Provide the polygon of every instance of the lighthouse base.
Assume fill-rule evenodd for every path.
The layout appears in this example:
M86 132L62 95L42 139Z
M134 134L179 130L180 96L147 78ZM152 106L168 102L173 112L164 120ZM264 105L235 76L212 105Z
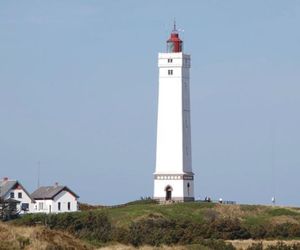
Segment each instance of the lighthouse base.
M154 197L153 199L157 201L161 204L177 203L186 202L191 202L195 201L194 197L174 197L170 200L166 200L166 198L164 197Z
M174 202L187 202L194 201L194 186L193 173L187 174L154 174L154 199L162 203L167 202L169 203Z

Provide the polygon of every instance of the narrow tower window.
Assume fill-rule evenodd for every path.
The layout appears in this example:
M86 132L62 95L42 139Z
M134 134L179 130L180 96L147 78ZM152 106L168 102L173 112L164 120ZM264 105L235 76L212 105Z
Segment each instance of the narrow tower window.
M168 59L168 63L172 63L173 60L172 59Z
M168 70L168 75L173 75L173 70Z

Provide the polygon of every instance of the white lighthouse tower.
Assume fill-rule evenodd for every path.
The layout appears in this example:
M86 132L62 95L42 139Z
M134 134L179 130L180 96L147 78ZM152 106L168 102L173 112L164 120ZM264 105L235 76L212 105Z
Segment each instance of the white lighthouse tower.
M189 92L190 68L190 55L182 53L183 43L181 40L174 24L174 28L171 34L170 38L167 42L167 53L159 53L158 57L159 77L159 88L158 109L157 132L156 167L154 175L154 199L161 201L194 201L194 175L192 171L191 140L190 113L190 96Z

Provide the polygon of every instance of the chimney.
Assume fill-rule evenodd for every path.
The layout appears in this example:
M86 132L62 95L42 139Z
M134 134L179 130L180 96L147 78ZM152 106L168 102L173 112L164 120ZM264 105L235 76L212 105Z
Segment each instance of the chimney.
M55 182L54 185L56 187L58 187L59 183L57 182Z
M8 177L3 177L3 181L5 182L8 181Z

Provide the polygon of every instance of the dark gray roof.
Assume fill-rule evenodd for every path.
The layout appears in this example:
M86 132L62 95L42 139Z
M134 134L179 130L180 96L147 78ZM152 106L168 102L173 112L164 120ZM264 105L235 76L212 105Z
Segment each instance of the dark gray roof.
M66 186L60 186L57 185L53 186L43 186L39 188L30 195L34 198L32 199L52 199L58 194L62 191L67 191L69 192L77 198L79 198L80 197Z
M17 181L15 180L5 180L1 179L0 182L0 197L3 198L4 198L4 197L17 183Z

